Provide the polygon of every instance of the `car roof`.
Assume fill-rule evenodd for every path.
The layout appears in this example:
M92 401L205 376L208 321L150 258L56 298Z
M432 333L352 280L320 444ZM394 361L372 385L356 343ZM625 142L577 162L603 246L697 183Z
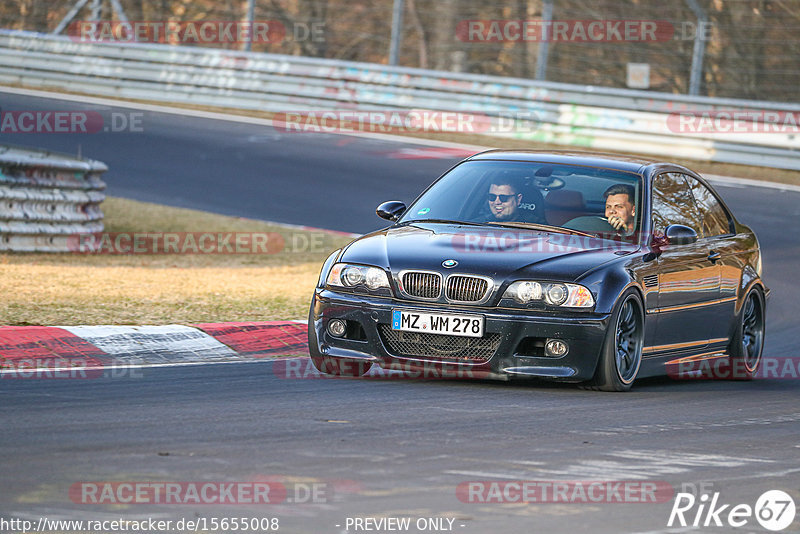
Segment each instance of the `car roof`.
M644 168L652 165L661 164L656 161L646 159L641 157L597 152L563 151L508 150L489 150L470 156L467 160L491 160L522 161L591 166L636 173L642 173ZM673 165L665 163L660 163L666 165Z

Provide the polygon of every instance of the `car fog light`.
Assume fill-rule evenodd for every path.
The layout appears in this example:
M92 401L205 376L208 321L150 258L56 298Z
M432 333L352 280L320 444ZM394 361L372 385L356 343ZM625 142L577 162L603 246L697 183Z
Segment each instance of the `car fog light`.
M545 351L548 356L560 357L565 355L568 351L568 345L564 341L557 339L548 339L545 345Z
M332 319L328 324L327 330L332 336L337 337L343 337L346 331L346 326L345 322L339 319Z

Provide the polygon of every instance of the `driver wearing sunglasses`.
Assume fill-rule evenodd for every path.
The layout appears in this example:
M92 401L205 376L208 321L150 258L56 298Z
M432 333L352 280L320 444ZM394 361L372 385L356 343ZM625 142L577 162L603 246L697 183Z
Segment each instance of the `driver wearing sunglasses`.
M519 213L518 209L522 199L522 194L517 192L515 186L509 183L492 183L487 194L488 205L491 216L497 221L514 221L519 220Z

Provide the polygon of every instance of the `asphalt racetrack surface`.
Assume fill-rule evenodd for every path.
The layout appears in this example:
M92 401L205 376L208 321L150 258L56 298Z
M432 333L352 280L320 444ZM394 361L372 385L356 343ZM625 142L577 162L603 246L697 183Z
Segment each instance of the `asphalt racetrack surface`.
M784 490L800 505L800 381L796 375L750 382L643 380L628 394L597 393L538 381L504 383L472 380L310 379L286 378L280 363L251 363L148 369L92 380L0 380L2 438L0 442L0 519L57 520L161 519L175 521L217 518L279 518L279 532L320 533L390 531L385 523L357 523L353 518L411 518L407 532L519 533L556 532L769 532L751 515L739 529L728 525L730 508L741 503L752 507L766 490ZM384 199L412 200L423 187L456 161L452 159L402 159L391 156L415 145L332 135L284 134L267 127L145 112L142 133L1 135L0 142L77 152L109 163L108 194L249 217L356 232L381 227L373 208ZM790 358L797 370L796 344L800 291L795 283L800 242L800 193L769 188L717 187L740 220L756 229L764 252L764 279L773 291L769 304L765 357ZM246 482L278 481L289 491L282 500L259 505L118 503L93 505L74 491L84 482ZM670 487L671 494L655 503L619 502L611 492L608 502L581 502L580 495L556 502L519 503L513 491L492 502L483 502L506 482L515 481L630 481ZM0 94L1 109L95 109L82 104ZM690 526L697 516L700 528L668 526L677 492L697 493L697 503L683 514ZM716 496L721 526L701 507L700 494ZM782 532L798 532L798 520ZM319 494L307 497L314 483Z

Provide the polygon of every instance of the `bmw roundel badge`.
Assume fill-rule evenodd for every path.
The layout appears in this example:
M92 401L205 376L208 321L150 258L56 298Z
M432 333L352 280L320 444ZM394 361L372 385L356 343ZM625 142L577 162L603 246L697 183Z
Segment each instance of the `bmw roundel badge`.
M452 268L458 265L457 261L452 259L448 259L442 262L442 266L446 268Z

